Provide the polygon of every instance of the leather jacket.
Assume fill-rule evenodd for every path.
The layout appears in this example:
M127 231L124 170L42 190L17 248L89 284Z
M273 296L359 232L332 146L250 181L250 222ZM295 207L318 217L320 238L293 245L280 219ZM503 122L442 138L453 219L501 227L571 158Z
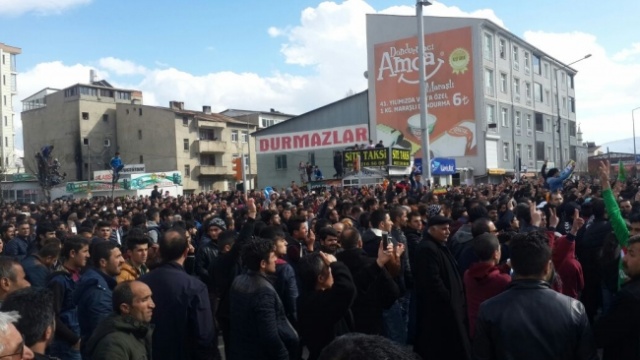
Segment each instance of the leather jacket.
M579 301L552 290L547 282L539 280L514 280L503 293L484 302L480 308L473 345L473 360L496 359L514 359L523 360L556 359L597 360L598 356L595 344L584 307Z
M197 251L195 255L195 274L209 287L212 283L212 274L209 274L209 269L211 265L219 254L219 250L216 242L211 241L205 245L201 246Z
M237 276L233 282L230 295L231 343L229 356L230 360L239 359L272 359L285 360L294 358L297 351L299 339L297 333L287 319L284 307L272 285L264 275L250 270L248 273Z

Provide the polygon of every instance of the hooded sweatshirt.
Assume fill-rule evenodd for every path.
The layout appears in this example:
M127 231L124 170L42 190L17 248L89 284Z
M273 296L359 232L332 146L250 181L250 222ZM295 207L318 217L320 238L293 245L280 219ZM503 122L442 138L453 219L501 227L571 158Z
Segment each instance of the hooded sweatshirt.
M576 259L575 252L575 240L574 235L568 234L565 236L559 237L555 242L552 255L552 260L556 271L562 281L562 293L575 299L577 299L584 286L584 280L581 263Z
M507 266L501 267L485 262L478 262L471 265L464 275L464 283L466 291L467 303L467 308L469 323L470 334L472 338L475 333L475 325L481 303L499 294L504 291L511 281L511 277L508 273L509 270Z

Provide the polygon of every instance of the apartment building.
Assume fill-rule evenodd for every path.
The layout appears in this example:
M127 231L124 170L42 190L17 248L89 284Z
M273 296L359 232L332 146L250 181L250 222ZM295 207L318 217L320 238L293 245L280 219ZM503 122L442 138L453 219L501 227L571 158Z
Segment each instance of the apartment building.
M16 166L16 155L14 146L15 128L14 129L15 112L13 106L13 98L17 93L17 55L21 54L21 49L16 47L0 43L0 119L1 123L0 130L0 168L3 173L15 173L19 170Z
M272 108L268 111L259 111L235 109L228 109L220 113L220 114L235 118L239 121L248 122L251 124L256 125L258 130L266 128L280 123L296 116L297 115L286 114Z

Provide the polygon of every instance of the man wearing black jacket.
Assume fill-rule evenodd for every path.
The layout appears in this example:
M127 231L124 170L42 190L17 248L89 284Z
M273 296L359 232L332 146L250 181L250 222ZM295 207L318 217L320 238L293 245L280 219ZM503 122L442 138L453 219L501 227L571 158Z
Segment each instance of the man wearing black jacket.
M474 359L516 359L520 360L557 359L598 360L598 356L584 306L579 301L552 290L548 282L552 273L551 251L545 234L538 232L516 235L510 242L511 258L511 265L514 271L514 279L504 292L482 303L478 316L473 348ZM629 338L626 341L637 341L637 335L635 339Z
M353 331L353 327L350 323L351 315L349 310L356 295L356 291L350 271L344 264L337 262L333 255L320 252L307 255L301 259L298 270L301 292L299 300L299 321L298 326L300 333L301 343L309 349L309 355L308 360L313 360L317 359L322 349L338 336Z
M392 244L388 250L378 252L378 258L372 258L367 255L362 248L362 239L356 228L347 228L341 234L340 241L344 250L337 255L338 260L346 265L351 272L357 291L357 295L352 308L356 332L379 335L383 333L383 310L390 308L400 295L400 291L397 284L385 268L386 263L391 259ZM383 245L380 241L379 248Z
M417 306L416 321L416 330L414 351L425 359L469 360L471 351L467 326L467 314L463 283L459 273L453 256L446 245L449 234L450 219L437 214L429 219L428 227L424 234L424 240L417 246L413 272ZM455 344L455 346L444 346L444 344Z

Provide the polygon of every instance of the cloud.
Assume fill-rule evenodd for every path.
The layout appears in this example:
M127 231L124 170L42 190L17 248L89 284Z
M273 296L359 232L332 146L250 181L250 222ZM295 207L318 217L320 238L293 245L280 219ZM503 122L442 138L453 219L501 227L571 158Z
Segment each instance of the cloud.
M11 16L18 16L27 13L35 13L39 15L56 15L71 8L90 4L93 0L0 0L0 16L4 15Z
M631 60L637 57L637 55L640 55L640 43L633 43L630 48L624 49L617 53L612 56L613 60L618 61L624 61Z
M137 65L133 62L128 60L122 60L117 58L111 57L107 57L105 58L101 58L98 62L100 67L104 68L105 70L112 71L117 75L138 75L145 74L148 70L143 66Z
M640 105L640 64L626 61L619 56L608 54L605 48L599 43L594 35L582 32L556 33L551 33L540 31L526 31L523 38L563 63L570 63L579 59L588 54L593 54L590 58L581 61L570 66L579 72L575 77L576 101L576 118L584 134L583 140L594 140L599 143L630 137L632 127L630 110ZM633 45L628 49L624 50L619 53L631 54L637 46ZM603 124L614 124L617 126L603 126Z
M480 9L469 12L464 11L455 6L448 6L440 2L433 1L432 5L423 8L423 14L426 16L451 17L463 17L487 19L506 29L507 28L502 20L495 13L492 9ZM409 6L403 5L401 6L393 6L378 12L381 14L406 15L415 15L416 11L415 6Z

